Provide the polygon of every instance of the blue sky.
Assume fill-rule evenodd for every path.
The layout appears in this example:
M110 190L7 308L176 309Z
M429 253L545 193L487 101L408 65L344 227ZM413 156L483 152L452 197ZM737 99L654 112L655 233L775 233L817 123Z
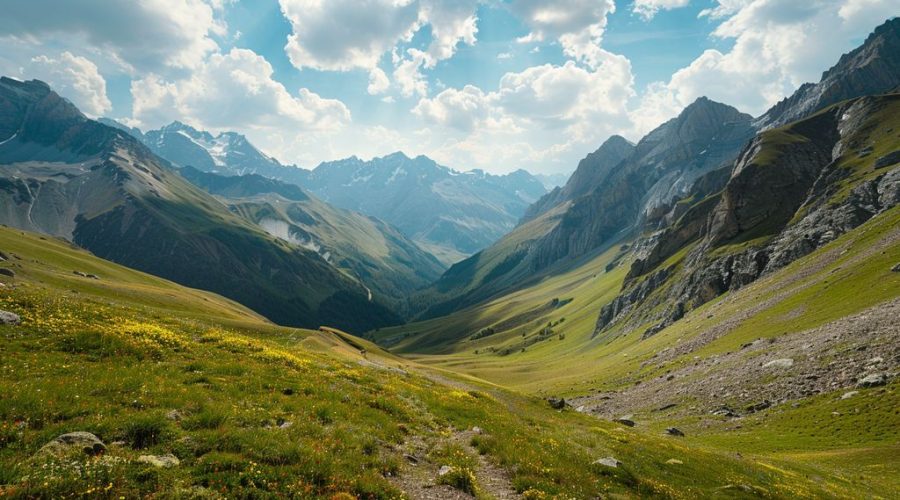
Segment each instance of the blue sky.
M13 0L0 24L0 72L19 79L42 78L92 116L108 116L147 130L177 119L210 131L236 130L279 160L309 168L322 161L354 155L366 158L401 150L411 155L425 154L457 169L481 168L498 173L523 168L536 172L567 172L613 133L635 141L703 94L756 116L806 81L813 81L843 53L858 45L876 26L900 10L900 0L448 0L145 0L137 2Z

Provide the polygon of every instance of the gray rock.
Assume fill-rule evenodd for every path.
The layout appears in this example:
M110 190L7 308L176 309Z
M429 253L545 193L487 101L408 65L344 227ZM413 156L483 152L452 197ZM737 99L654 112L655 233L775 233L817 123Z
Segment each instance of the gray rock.
M857 383L857 387L864 388L880 386L885 385L887 381L886 375L880 373L866 376Z
M138 457L137 462L145 463L160 468L168 468L177 466L180 464L180 460L173 454L169 453L164 455L142 455Z
M92 433L80 431L64 434L59 436L45 445L39 450L38 454L47 454L59 456L67 455L73 453L82 453L91 456L100 455L106 451L106 447L102 441Z
M2 275L10 277L15 277L16 273L11 269L7 268L0 268L0 275Z
M794 361L790 358L782 358L780 359L776 359L768 362L763 365L764 368L789 368L793 366Z
M566 402L564 398L549 397L547 401L550 406L555 409L562 409L566 406Z
M851 391L844 393L841 397L842 400L845 400L850 398L858 394L858 391Z
M666 429L666 433L669 435L683 437L685 436L684 432L679 429L674 427L671 427Z
M612 421L629 427L633 427L635 426L635 422L634 421L627 418L617 418Z
M890 166L900 162L900 150L897 150L878 158L874 164L874 168L878 169Z
M605 457L597 460L592 463L601 465L612 468L617 468L621 465L620 461L613 457Z
M482 434L483 430L479 427L477 426L475 426L471 429L474 434Z
M891 269L892 272L900 272L900 263L896 263Z
M0 324L5 325L17 325L21 322L21 318L16 314L11 312L5 311L0 310Z
M438 472L438 476L443 476L450 473L453 470L452 467L446 465L442 465L444 466L441 466Z

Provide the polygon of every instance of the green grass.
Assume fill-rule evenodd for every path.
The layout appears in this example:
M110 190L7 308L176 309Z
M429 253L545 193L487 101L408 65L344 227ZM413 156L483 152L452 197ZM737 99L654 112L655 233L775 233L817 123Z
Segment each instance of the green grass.
M448 460L447 435L476 425L484 429L475 445L486 458L509 470L514 487L530 498L581 498L601 496L691 498L708 495L729 484L746 484L773 497L847 495L863 487L857 482L821 485L789 470L774 470L734 458L702 443L696 445L631 430L569 411L554 412L544 402L471 378L400 360L362 339L271 325L235 303L102 261L61 242L0 228L0 250L22 257L10 261L18 276L0 290L0 308L21 314L22 325L0 327L0 495L13 498L191 496L342 498L396 498L402 494L389 478L402 472L401 444L414 438L436 443L434 460ZM99 457L75 456L54 458L37 451L60 433L90 431L107 443L107 452ZM172 468L155 468L137 461L139 455L173 453L181 462ZM611 455L622 461L622 467L611 471L592 463L598 458ZM455 487L479 491L467 474L451 475ZM99 274L101 280L88 280L72 274L72 268ZM473 468L468 454L453 463L462 470ZM665 463L673 456L685 462L676 469ZM567 313L573 325L584 320Z

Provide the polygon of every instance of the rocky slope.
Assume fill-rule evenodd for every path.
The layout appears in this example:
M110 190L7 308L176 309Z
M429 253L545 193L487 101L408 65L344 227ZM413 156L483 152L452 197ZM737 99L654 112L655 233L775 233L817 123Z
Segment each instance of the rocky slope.
M184 167L179 172L190 182L222 199L233 212L258 225L271 235L285 241L314 251L331 264L355 277L377 297L403 315L407 312L407 296L437 279L444 269L438 261L407 238L397 229L376 218L334 207L317 199L298 186L266 178L259 175L225 176L202 172L191 167Z
M824 72L819 83L815 84L809 83L803 85L792 95L779 103L754 122L756 126L764 129L778 127L803 118L820 109L847 99L881 93L898 88L900 71L900 18L894 18L877 27L860 47L842 56L836 65Z
M222 203L187 182L163 161L130 135L86 118L73 105L53 92L46 84L37 81L23 82L4 78L0 82L0 217L5 224L67 238L96 255L194 287L215 291L236 300L280 323L311 326L329 322L357 331L396 322L400 319L385 307L368 300L365 288L355 279L339 271L314 252L279 241L252 224L230 213Z
M800 258L896 205L900 199L900 101L900 93L849 100L788 126L762 132L749 143L735 164L724 190L693 205L677 223L658 232L638 247L623 293L602 309L597 325L598 335L622 320L635 327L651 320L657 323L644 333L649 336L682 317L684 313L728 291L737 289ZM689 249L683 259L673 262L666 260L684 249Z
M587 194L602 185L610 176L614 168L633 152L635 146L620 136L612 136L602 144L600 148L580 161L575 171L564 186L556 188L542 197L527 209L521 221L526 222L535 218L562 203L566 201L570 201Z

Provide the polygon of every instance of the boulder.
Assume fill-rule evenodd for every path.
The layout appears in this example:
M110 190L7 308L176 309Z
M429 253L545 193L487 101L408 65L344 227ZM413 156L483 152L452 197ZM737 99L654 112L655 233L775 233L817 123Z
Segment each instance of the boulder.
M547 398L547 401L550 406L555 409L562 409L566 406L566 402L564 398L549 397L551 398Z
M169 453L164 455L142 455L138 457L137 461L141 463L145 463L158 468L167 468L174 467L180 464L180 460L173 454Z
M857 383L857 387L864 388L880 386L885 385L887 381L886 375L880 373L866 376Z
M790 358L782 358L780 359L776 359L768 362L763 365L764 368L789 368L793 366L794 361Z
M102 441L94 434L88 432L76 431L59 436L42 447L38 453L62 456L74 453L82 453L91 456L100 455L106 451L106 447Z
M597 460L592 463L601 465L612 468L618 468L621 464L621 462L613 457L605 457Z
M666 429L666 433L669 435L683 437L686 435L680 429L673 427L671 427Z
M634 421L627 418L621 417L623 418L617 418L613 420L615 422L629 427L633 427L635 426L635 422Z
M16 314L11 312L5 311L0 310L0 324L5 325L18 325L22 319Z
M7 268L0 268L0 275L11 277L15 277L16 273L11 269Z

